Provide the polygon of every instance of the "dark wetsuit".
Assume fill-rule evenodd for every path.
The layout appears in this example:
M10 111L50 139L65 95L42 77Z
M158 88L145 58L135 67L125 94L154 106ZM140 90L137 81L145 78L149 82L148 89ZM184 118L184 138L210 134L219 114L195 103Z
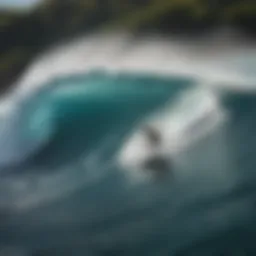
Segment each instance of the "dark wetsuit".
M144 131L146 135L148 140L150 143L152 147L158 146L161 142L161 136L159 132L159 130L158 132L155 128L148 126L144 128Z

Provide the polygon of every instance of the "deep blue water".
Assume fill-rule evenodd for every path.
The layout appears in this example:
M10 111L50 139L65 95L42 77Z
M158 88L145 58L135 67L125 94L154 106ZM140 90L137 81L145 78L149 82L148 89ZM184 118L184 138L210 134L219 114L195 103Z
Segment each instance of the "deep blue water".
M20 164L14 164L1 169L0 196L1 209L0 238L0 249L15 248L17 255L45 256L86 255L90 256L137 255L217 256L224 255L255 255L256 211L256 156L256 103L255 96L251 94L230 92L222 99L222 106L229 114L228 122L184 153L174 170L175 176L159 183L149 182L133 183L127 178L126 171L116 165L115 156L126 137L142 119L169 101L175 100L180 94L196 85L194 81L180 78L164 78L142 75L121 75L116 76L98 73L87 74L54 80L20 105L19 122L18 146L21 154L42 141L47 141ZM0 256L7 254L0 251Z

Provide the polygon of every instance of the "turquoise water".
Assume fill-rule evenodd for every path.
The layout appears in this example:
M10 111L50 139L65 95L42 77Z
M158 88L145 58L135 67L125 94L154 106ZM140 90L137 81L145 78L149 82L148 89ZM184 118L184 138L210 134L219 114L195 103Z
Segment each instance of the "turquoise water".
M184 92L197 86L194 81L181 78L164 78L142 75L111 75L99 73L57 79L48 84L21 104L19 115L18 151L22 153L33 147L38 148L28 157L25 153L22 163L1 167L0 196L1 215L0 232L0 249L15 248L17 255L41 256L76 255L148 255L197 255L255 255L256 251L254 240L256 230L255 219L256 177L255 170L256 164L255 155L256 101L254 95L231 92L221 100L222 106L229 114L228 122L186 151L178 160L174 170L174 176L160 183L150 182L132 182L127 175L128 171L123 169L116 164L115 157L127 136L142 120L168 102L173 101ZM12 159L12 153L10 149L8 157Z

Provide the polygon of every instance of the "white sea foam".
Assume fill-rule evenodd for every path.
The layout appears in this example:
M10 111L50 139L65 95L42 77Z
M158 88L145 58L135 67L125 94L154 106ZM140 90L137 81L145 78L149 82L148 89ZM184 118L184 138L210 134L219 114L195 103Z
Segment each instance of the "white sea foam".
M76 73L84 73L89 72L94 69L100 69L114 73L123 72L160 74L161 75L178 75L196 78L200 81L207 81L207 85L212 85L244 90L255 89L256 73L255 67L256 51L255 45L241 42L240 36L226 33L222 35L219 32L204 40L184 40L156 35L152 35L137 37L127 33L123 33L98 34L87 36L62 45L51 48L36 60L16 85L18 94L26 94L30 93L57 76L66 76Z
M143 165L143 163L155 155L161 155L168 159L176 157L177 155L186 150L194 144L208 135L227 120L228 115L221 105L216 93L207 89L199 87L187 90L179 97L169 103L162 109L145 120L128 136L127 140L122 147L118 156L118 160L121 165L133 171L141 169ZM145 124L153 128L158 131L161 137L161 142L159 146L153 147L148 143L148 139L144 131Z

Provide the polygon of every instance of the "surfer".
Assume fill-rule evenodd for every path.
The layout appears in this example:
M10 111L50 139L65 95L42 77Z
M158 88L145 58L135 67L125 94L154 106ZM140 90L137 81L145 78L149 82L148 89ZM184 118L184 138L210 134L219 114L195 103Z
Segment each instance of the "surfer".
M155 154L148 159L143 163L143 168L146 170L153 172L153 174L157 177L155 178L161 179L165 177L169 173L171 168L170 161L168 161L165 157L160 154L156 152ZM150 126L146 126L144 129L145 134L148 142L153 150L158 147L161 146L162 140L160 132L156 129Z

